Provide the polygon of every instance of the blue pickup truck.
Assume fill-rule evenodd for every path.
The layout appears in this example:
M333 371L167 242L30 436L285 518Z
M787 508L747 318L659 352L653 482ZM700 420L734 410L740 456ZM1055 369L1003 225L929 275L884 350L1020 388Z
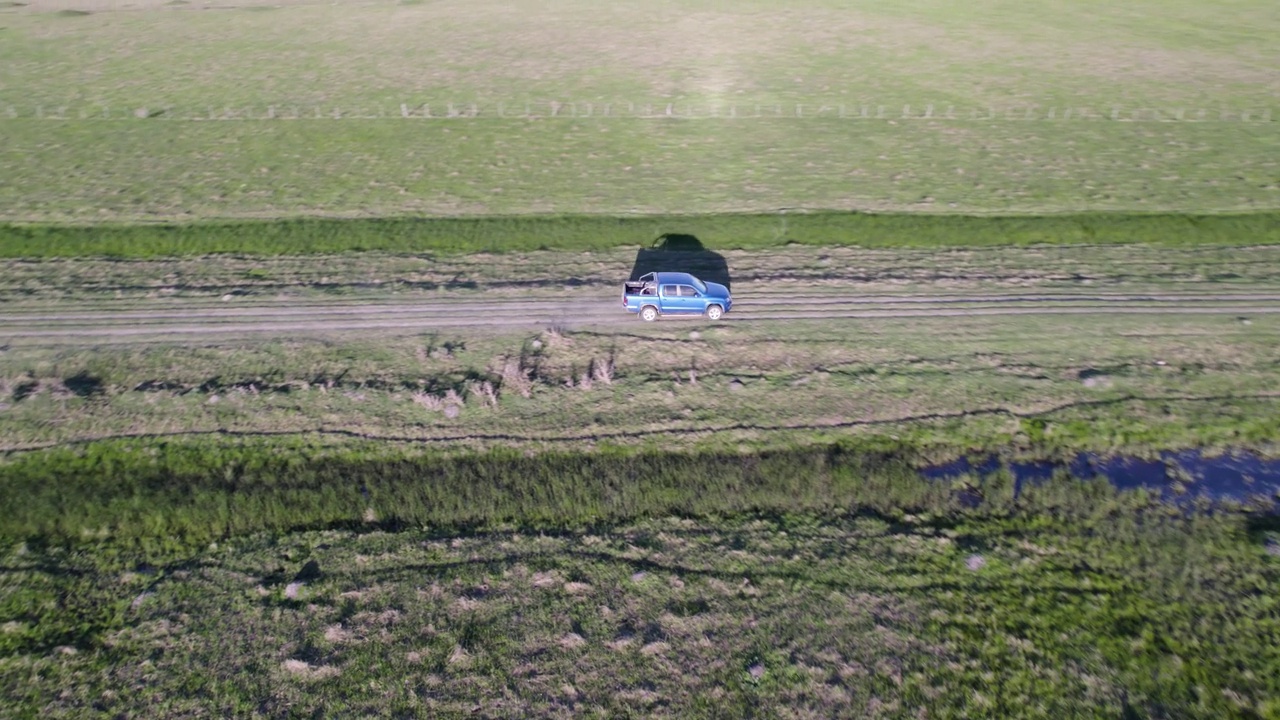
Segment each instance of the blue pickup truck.
M625 282L622 299L623 307L629 312L638 313L643 320L651 322L662 316L703 316L714 321L730 310L732 305L731 294L725 286L717 283L705 282L688 273L680 272L653 272L641 276L638 280Z

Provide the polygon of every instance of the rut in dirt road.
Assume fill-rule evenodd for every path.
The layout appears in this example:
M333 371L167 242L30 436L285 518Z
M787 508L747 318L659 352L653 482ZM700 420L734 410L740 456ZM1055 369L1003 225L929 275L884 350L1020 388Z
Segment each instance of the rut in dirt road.
M0 341L151 341L167 335L189 337L250 334L319 334L333 332L410 332L444 328L500 328L563 326L617 327L641 321L621 308L617 296L592 292L570 299L514 299L484 300L464 295L415 303L375 304L350 302L290 304L243 300L216 305L176 302L162 309L144 310L130 305L114 311L96 307L60 310L0 313ZM742 293L722 322L736 323L757 320L822 320L958 316L1132 314L1150 315L1199 314L1242 315L1280 313L1280 294L1254 293L1005 293L862 296L800 291L795 293L774 292Z

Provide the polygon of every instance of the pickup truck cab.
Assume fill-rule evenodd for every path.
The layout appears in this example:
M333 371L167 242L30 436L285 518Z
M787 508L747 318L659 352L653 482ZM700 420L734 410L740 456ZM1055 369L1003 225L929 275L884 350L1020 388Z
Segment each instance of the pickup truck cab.
M625 282L622 300L623 306L628 312L637 313L644 321L651 322L662 316L704 316L714 322L731 309L732 299L729 290L722 284L701 281L689 273L679 272L653 272L641 276L638 280Z

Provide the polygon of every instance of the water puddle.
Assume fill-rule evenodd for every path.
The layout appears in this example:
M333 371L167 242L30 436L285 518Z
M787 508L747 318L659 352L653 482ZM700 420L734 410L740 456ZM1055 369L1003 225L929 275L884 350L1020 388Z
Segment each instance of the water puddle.
M1186 504L1202 498L1216 502L1262 500L1273 503L1280 499L1280 459L1265 459L1249 452L1207 456L1196 450L1164 451L1155 459L1126 456L1103 456L1082 452L1069 461L1006 462L994 456L982 458L962 458L952 462L925 468L921 472L925 478L944 479L967 475L984 476L1006 467L1015 479L1014 496L1018 496L1025 485L1045 482L1060 472L1082 479L1106 478L1118 490L1144 489L1178 504Z

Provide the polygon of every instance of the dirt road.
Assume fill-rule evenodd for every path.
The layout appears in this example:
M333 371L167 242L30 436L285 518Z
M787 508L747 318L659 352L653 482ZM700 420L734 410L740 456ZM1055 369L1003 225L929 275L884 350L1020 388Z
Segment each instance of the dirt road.
M60 344L94 342L148 342L218 336L422 332L445 328L617 327L640 324L639 318L622 310L618 295L592 288L518 299L488 299L476 292L434 293L418 301L273 300L239 295L221 300L158 301L141 308L137 302L113 306L111 302L62 304L10 312L0 306L0 344ZM861 318L963 316L1133 314L1214 314L1245 317L1265 313L1280 313L1280 293L1236 292L1172 292L1150 293L1094 292L985 292L942 294L862 295L829 291L790 290L776 287L755 290L745 287L735 293L734 309L721 320L727 323L786 320L856 320Z

